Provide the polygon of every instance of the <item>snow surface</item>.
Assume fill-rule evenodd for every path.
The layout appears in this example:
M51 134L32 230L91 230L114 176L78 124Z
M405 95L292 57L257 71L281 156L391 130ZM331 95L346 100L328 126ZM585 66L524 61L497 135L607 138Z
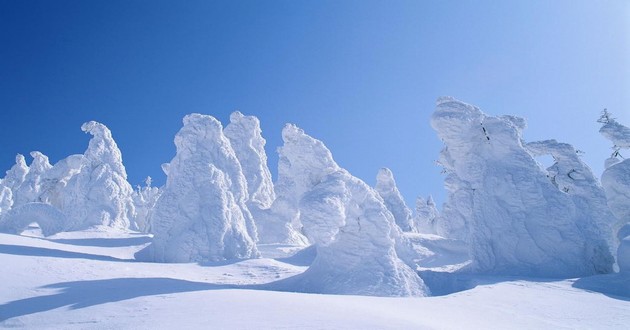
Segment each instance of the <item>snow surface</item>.
M628 283L613 275L588 277L575 280L527 279L479 276L472 279L477 287L443 296L424 298L394 298L311 294L260 290L269 284L303 272L305 268L273 259L253 259L234 262L195 264L162 264L131 261L135 252L151 240L145 235L117 232L104 227L102 231L64 232L48 238L30 237L0 234L0 264L7 265L0 274L0 327L36 329L268 329L288 328L293 329L478 329L499 328L522 329L557 328L564 329L589 328L625 329L630 322L630 291Z
M477 108L451 98L438 99L437 107L432 117L431 124L445 144L439 161L448 175L445 182L449 194L439 221L438 234L470 242L471 264L470 270L477 273L547 277L569 277L611 272L614 260L607 244L610 234L601 228L600 208L589 209L583 205L585 199L594 201L592 205L601 206L600 188L593 179L589 169L578 160L569 157L554 142L544 143L544 147L565 156L554 165L558 175L544 171L523 144L521 133L525 126L524 120L511 116L494 117L486 115ZM571 172L570 167L575 165L574 177L564 178L562 171ZM568 191L558 183L567 185Z

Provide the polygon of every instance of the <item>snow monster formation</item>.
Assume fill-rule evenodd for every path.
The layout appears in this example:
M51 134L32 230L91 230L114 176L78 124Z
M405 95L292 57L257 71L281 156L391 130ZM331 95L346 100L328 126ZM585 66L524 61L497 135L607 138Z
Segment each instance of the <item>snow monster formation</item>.
M48 195L48 202L62 211L67 216L69 224L66 230L80 230L99 225L103 225L120 229L133 228L132 223L134 211L132 196L133 189L127 180L127 175L122 160L122 155L108 128L104 125L94 121L83 123L81 130L92 135L87 149L82 156L73 155L55 164L53 172L59 176L50 180L66 183L57 186Z
M62 231L80 230L99 225L122 229L131 228L134 209L131 197L132 189L128 182L121 154L108 128L100 123L92 121L82 125L82 130L93 135L85 154L81 155L72 155L51 166L46 156L39 152L32 152L33 161L29 167L25 167L24 157L20 155L16 158L16 165L9 171L2 184L11 187L13 198L12 208L15 212L10 212L2 219L4 228L12 232L19 232L27 225L26 221L38 222L44 234L49 235ZM26 219L17 219L18 216Z
M246 204L256 222L256 228L259 242L264 244L275 243L298 245L307 245L306 239L293 228L290 222L280 214L275 214L271 207L276 197L270 171L267 164L267 157L264 147L266 142L262 135L259 119L254 116L245 116L237 111L230 115L230 123L225 128L223 132L230 142L236 156L240 163L246 180L249 197Z
M41 183L43 174L53 167L49 162L48 157L37 151L34 151L30 153L33 159L24 178L24 180L16 190L14 194L14 201L15 205L22 205L33 202L40 202L39 197L41 193L42 186Z
M611 118L609 112L605 111L599 121L603 124L600 130L601 134L613 143L613 153L605 162L605 169L602 175L601 181L605 191L610 209L615 216L617 220L613 227L617 232L618 243L617 260L621 272L630 273L630 159L624 159L620 151L630 149L630 128L618 123L615 119Z
M556 166L557 175L555 184L552 175L540 167L521 140L521 131L526 127L524 119L511 116L494 117L485 115L477 108L451 98L440 98L430 123L445 144L439 161L447 174L446 185L449 195L439 221L446 223L454 219L455 224L451 227L457 236L464 236L470 244L470 253L472 260L470 271L478 273L523 276L550 277L574 277L611 272L614 261L607 245L607 236L597 224L597 209L593 210L577 205L599 189L588 178L592 176L585 166L572 171L563 165L572 164L576 159L562 159ZM572 174L565 180L582 181L569 186L569 192L558 186L558 176ZM557 148L550 143L544 146L557 152ZM580 191L575 195L571 194L572 188Z
M161 190L157 187L152 186L152 178L148 176L145 180L145 186L143 187L138 185L132 196L135 208L135 213L134 218L135 226L140 232L149 233L151 229L150 215L161 194Z
M416 205L415 209L416 213L414 222L417 228L418 232L428 234L437 234L436 224L439 214L435 203L431 195L426 200L420 196L416 200Z
M397 187L392 171L387 168L381 168L378 173L375 189L382 198L387 208L393 215L396 223L403 231L408 232L416 231L416 229L411 211L407 206L400 192Z
M14 197L17 191L17 190L24 181L29 170L23 155L19 154L16 157L16 164L11 167L6 173L5 177L0 182L0 218L10 210L14 204Z
M238 160L228 138L224 135L221 123L213 117L199 114L191 114L184 117L182 127L175 137L176 155L167 167L167 181L151 215L151 224L154 237L152 244L135 254L138 260L161 262L206 262L233 259L258 257L255 226L246 205L248 198L247 183Z
M303 227L303 232L315 246L317 255L313 263L304 273L276 283L276 288L281 290L333 294L348 294L382 296L428 296L428 290L418 275L397 256L395 240L399 230L393 217L376 191L338 166L323 143L307 135L294 125L287 125L283 131L284 146L280 150L284 177L279 190L286 197L294 197L286 203L299 219Z

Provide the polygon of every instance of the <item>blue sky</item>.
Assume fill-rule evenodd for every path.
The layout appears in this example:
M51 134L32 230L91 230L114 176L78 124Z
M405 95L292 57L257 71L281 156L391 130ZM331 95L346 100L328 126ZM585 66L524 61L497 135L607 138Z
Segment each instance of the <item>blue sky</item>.
M160 185L165 179L159 166L174 156L173 138L185 113L198 112L213 115L226 124L233 110L260 117L273 173L278 165L275 150L281 143L281 129L286 122L295 123L313 136L325 142L340 165L372 185L379 167L391 167L406 198L411 203L417 195L433 194L440 203L445 197L440 169L434 164L442 145L428 123L437 96L450 95L476 105L489 114L513 114L528 118L527 141L554 138L586 151L584 158L599 176L610 146L598 133L597 115L605 106L624 124L630 124L630 1L196 1L0 1L0 173L13 165L15 154L38 150L48 155L53 162L86 149L89 138L79 130L83 121L96 120L108 125L122 151L131 184L138 184L149 174Z

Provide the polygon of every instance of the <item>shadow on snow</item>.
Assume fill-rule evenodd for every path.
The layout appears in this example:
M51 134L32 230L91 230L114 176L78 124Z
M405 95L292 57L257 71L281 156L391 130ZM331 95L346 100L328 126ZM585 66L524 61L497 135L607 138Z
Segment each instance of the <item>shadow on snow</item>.
M113 279L65 282L49 285L42 287L50 289L60 289L59 293L22 299L0 305L0 322L12 318L55 309L67 306L72 309L79 309L96 305L132 299L140 297L187 292L233 288L237 288L239 286L220 285L167 278L117 278Z
M5 254L42 257L63 258L74 258L96 260L106 261L129 262L134 261L130 259L120 259L109 256L66 251L62 250L39 247L0 244L0 253Z

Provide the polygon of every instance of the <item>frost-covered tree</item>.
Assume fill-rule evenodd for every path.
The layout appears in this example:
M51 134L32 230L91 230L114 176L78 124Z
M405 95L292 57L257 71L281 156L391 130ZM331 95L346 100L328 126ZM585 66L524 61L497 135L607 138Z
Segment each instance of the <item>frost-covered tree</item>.
M33 157L33 160L29 166L29 169L24 178L24 180L16 190L14 194L14 201L15 205L22 205L33 202L40 202L39 198L42 188L42 175L52 167L47 156L38 151L34 151L29 154Z
M393 215L396 223L403 231L408 232L416 231L417 230L411 211L407 206L400 192L397 187L392 171L387 168L381 168L378 173L375 188L379 195L382 197L387 208Z
M446 186L449 194L439 221L444 224L454 220L453 232L466 238L470 245L470 253L472 260L471 270L475 272L494 274L551 277L581 276L612 271L613 259L606 241L606 234L600 230L593 210L577 205L582 199L558 189L523 144L521 133L526 125L523 119L512 116L495 117L486 115L477 108L451 98L440 98L430 123L445 144L440 161L447 170ZM597 190L592 181L586 181L583 188L587 195Z
M630 159L624 159L621 155L620 150L630 149L630 128L623 125L618 122L609 115L607 121L600 121L603 125L600 129L600 133L605 137L612 142L614 151L610 158L605 161L605 169L602 175L601 181L605 191L609 207L616 218L616 222L614 228L618 233L617 237L619 241L619 245L617 258L620 269L630 272L630 163Z
M237 111L230 115L230 123L224 128L224 134L229 140L241 165L247 184L249 196L248 205L253 206L259 209L265 209L270 207L275 198L274 188L270 171L267 164L267 156L264 148L267 141L262 136L259 119L254 116L245 116L241 113Z
M400 232L392 215L377 192L362 181L354 177L335 163L330 152L321 141L314 139L295 126L287 125L283 131L284 144L280 152L285 174L291 173L291 177L285 177L285 185L279 191L286 189L293 192L290 206L303 227L303 231L316 248L317 256L313 263L304 273L278 283L281 289L306 292L387 296L428 295L428 290L417 274L398 257L396 250L396 239Z
M165 169L167 173L167 181L151 215L151 231L154 235L153 242L135 255L137 259L158 262L201 262L243 258L259 257L255 241L255 227L245 203L248 199L247 184L238 160L228 138L224 135L221 123L213 117L199 114L191 114L184 117L183 126L175 137L176 155Z
M436 221L439 215L437 208L432 196L430 196L426 199L420 196L416 199L416 208L415 223L420 233L437 234L436 225Z
M81 130L92 135L88 147L83 155L73 155L56 164L55 175L48 178L53 182L64 182L48 195L50 204L60 209L68 218L68 230L82 230L93 226L102 225L122 229L130 228L134 211L133 202L131 197L133 190L127 179L126 171L122 161L122 155L108 128L104 125L94 121L83 123Z
M145 179L145 186L137 186L132 196L135 208L134 221L136 229L142 232L150 232L151 225L150 222L150 215L162 191L157 187L152 187L152 179L150 176Z

